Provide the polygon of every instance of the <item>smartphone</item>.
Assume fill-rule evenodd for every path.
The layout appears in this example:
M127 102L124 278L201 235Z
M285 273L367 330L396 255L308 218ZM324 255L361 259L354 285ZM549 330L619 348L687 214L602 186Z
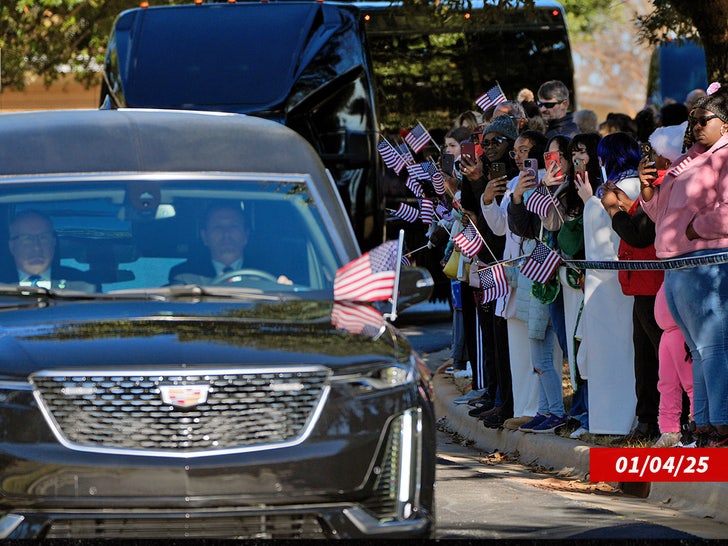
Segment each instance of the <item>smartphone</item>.
M454 154L444 153L441 159L441 171L445 174L449 176L453 176L455 158Z
M538 161L533 158L526 158L523 163L524 171L529 173L538 180Z
M498 178L506 175L506 168L505 163L501 162L493 162L490 166L490 179Z
M581 159L575 158L573 161L573 165L575 173L583 175L585 173L586 169L585 163Z
M654 162L655 160L654 152L650 142L644 142L639 144L640 146L642 157L648 157L650 162Z
M475 162L477 158L475 148L475 143L471 142L461 142L461 157L468 157L469 161Z
M558 168L553 175L558 178L563 176L561 165L560 153L557 151L552 152L545 152L544 157L545 165L547 172L550 172L552 164L557 164Z

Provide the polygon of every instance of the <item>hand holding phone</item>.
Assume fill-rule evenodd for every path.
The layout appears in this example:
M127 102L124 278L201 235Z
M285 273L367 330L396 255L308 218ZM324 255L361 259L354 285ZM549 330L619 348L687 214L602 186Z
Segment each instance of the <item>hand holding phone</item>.
M476 162L477 158L476 156L475 143L471 142L461 142L461 157L466 157L472 162Z
M563 177L563 172L561 166L561 157L559 151L555 151L551 152L545 152L544 157L545 165L547 173L550 174L550 179L555 182L560 182Z
M506 175L506 168L505 163L501 162L492 162L489 169L490 175L490 180L501 177Z
M654 162L655 158L653 149L649 141L647 142L640 143L641 154L643 158L646 157L648 158L650 162Z
M526 158L523 163L524 171L531 175L538 182L538 160L531 158Z
M453 176L455 158L454 154L444 153L441 158L441 170L444 174L449 176Z

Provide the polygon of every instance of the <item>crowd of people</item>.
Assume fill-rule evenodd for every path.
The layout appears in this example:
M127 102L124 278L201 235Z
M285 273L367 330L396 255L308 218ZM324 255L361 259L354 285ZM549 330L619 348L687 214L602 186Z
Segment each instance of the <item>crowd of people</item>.
M609 435L614 445L697 446L728 446L728 210L728 85L713 84L659 110L647 107L636 115L610 114L601 124L593 111L581 110L571 113L568 88L560 81L547 81L535 93L524 89L516 99L497 102L482 114L467 112L458 117L444 139L442 152L455 155L454 169L443 170L450 212L436 222L451 235L442 239L441 229L429 229L430 245L445 247L444 264L460 251L458 273L451 277L453 312L452 365L447 372L471 377L471 388L453 403L469 405L469 414L489 428L502 427L535 433L554 433L561 428L574 439L586 434ZM541 243L558 254L562 264L542 283L523 275L522 263ZM508 284L505 295L487 299L482 279L472 273L502 265ZM482 241L482 248L471 258L453 237L471 224ZM566 404L562 376L567 361L571 386L570 404ZM547 195L551 203L545 209L532 206L538 195ZM476 142L476 155L460 153L467 142Z

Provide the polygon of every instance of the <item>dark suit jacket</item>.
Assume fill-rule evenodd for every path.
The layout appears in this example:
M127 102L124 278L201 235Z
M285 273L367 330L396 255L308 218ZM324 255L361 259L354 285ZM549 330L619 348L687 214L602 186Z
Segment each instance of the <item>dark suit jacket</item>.
M63 289L87 292L94 292L95 288L93 284L86 282L83 271L72 268L56 264L51 266L51 289ZM5 266L0 274L0 283L13 284L18 284L20 280L17 273L17 269L11 260L11 264Z
M204 284L215 278L217 275L211 259L209 256L197 256L189 259L182 263L175 266L169 271L169 284Z

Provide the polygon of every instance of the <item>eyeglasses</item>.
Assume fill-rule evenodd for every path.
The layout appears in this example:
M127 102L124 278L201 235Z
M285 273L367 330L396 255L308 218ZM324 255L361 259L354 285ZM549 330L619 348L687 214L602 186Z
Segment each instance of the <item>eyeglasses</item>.
M42 233L34 235L30 234L21 234L10 237L10 241L17 243L22 246L30 246L36 243L43 245L48 245L52 244L55 238L52 233Z
M559 100L561 101L555 101L547 102L537 101L537 105L544 108L549 109L553 108L555 106L564 102L564 100Z
M692 121L697 124L698 124L703 127L705 127L710 120L720 117L717 115L709 115L711 116L692 117Z
M517 152L519 154L526 155L530 152L530 148L526 149L527 148L520 148L522 149L508 151L508 155L515 160Z
M508 140L506 137L495 137L492 139L483 139L481 142L481 146L484 148L490 147L494 147L499 145L502 144Z

